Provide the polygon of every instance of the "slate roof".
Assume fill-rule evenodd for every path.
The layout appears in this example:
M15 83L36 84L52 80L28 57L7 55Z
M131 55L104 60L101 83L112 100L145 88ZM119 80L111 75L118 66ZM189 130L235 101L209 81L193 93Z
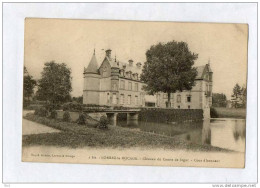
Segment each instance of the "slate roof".
M125 66L125 72L131 71L133 73L131 74L138 73L140 75L142 71L142 67L140 68L135 65L137 64L133 62L133 66L129 66L129 63L127 63L120 61L116 60L116 62L114 58L106 58L109 60L111 67L116 67L120 69L124 69L123 66L124 68L124 64Z
M195 67L196 69L197 67L197 73L198 73L196 77L196 79L202 79L203 77L204 70L206 65L201 66Z
M94 53L88 66L85 70L84 72L89 73L98 73L98 65L97 60L95 54L96 53Z

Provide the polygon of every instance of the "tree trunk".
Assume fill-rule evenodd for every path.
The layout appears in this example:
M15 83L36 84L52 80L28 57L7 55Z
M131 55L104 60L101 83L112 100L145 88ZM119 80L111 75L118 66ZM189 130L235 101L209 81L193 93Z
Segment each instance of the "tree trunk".
M172 96L170 94L172 93L168 93L168 99L167 104L167 108L170 108L171 106L170 97Z

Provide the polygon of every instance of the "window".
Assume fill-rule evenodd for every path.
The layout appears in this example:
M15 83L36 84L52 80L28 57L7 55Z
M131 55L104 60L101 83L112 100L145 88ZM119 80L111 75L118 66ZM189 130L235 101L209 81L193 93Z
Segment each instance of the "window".
M132 82L129 82L128 85L128 90L132 90Z
M120 97L120 104L124 104L124 94L121 94Z
M116 94L114 92L113 95L113 99L112 97L113 104L117 104Z
M178 105L179 110L180 109L180 105Z
M112 90L118 90L118 87L116 83L113 83L112 86Z
M120 89L125 89L125 82L126 81L122 80L120 82Z
M138 105L138 96L135 96L135 105Z
M131 102L131 95L128 95L128 103L130 106Z
M191 102L191 95L188 95L187 98L187 102Z
M138 83L135 83L135 91L138 91Z
M107 104L111 103L110 102L110 96L108 92L107 94Z
M190 105L188 105L188 109L190 109Z
M181 95L177 95L177 103L181 103Z

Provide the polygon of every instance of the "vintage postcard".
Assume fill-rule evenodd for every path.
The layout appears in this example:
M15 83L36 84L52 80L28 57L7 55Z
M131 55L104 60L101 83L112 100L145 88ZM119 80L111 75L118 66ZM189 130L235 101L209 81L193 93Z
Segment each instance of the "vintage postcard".
M195 23L96 20L49 19L26 18L25 22L24 63L23 114L22 135L22 162L80 163L97 164L132 165L239 168L245 168L247 76L248 24Z

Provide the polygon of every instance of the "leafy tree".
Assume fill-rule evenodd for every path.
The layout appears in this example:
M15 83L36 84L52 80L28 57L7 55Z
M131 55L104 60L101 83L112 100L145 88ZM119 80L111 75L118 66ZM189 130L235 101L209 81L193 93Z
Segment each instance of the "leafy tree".
M24 68L24 79L23 88L23 92L24 104L27 100L28 103L30 100L31 95L32 97L34 87L36 86L36 81L32 78L34 77L30 76L25 66Z
M63 63L60 64L53 61L49 62L46 62L43 70L41 74L41 79L39 80L38 87L37 96L39 100L44 100L51 104L53 106L55 106L65 102L69 100L70 98L70 92L72 91L71 82L72 79L70 75L71 75L71 70Z
M234 87L233 89L232 100L233 106L236 108L238 108L239 104L241 98L242 90L241 86L237 83Z
M244 86L241 88L241 95L242 107L246 108L244 107L246 107L247 99L247 88L248 87Z
M170 94L176 92L176 91L191 90L195 84L195 80L197 73L196 68L193 67L194 61L198 58L198 54L192 53L189 49L187 43L181 42L172 41L165 44L161 43L151 46L150 48L146 53L146 60L147 60L144 64L143 71L141 75L141 80L145 82L146 86L143 88L150 93L148 94L153 94L157 92L163 92L168 94L168 99L167 106L170 107Z
M212 98L212 106L217 107L226 107L227 103L227 99L225 94L221 93L213 93Z

